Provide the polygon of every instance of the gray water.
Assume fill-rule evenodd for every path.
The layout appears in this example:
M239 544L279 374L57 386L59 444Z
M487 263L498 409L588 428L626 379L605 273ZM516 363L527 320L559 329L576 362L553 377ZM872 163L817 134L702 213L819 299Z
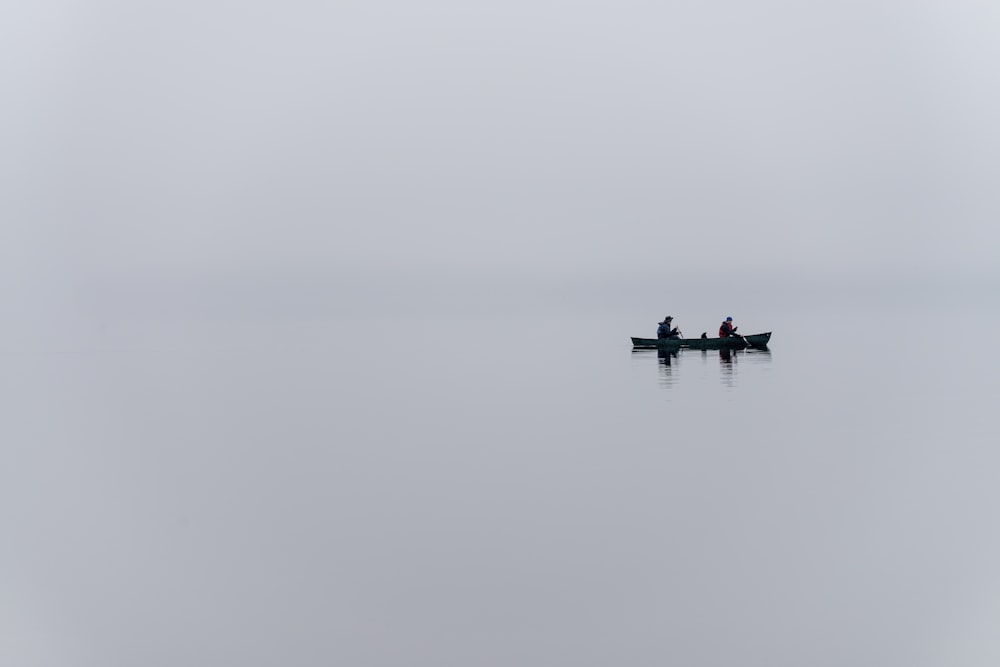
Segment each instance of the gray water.
M976 332L994 324L976 305L949 306L947 301L759 308L733 314L744 333L773 330L770 350L732 353L632 351L628 336L652 336L664 306L504 311L471 308L425 315L356 313L343 317L138 322L111 319L84 345L10 345L3 355L4 459L0 490L4 580L0 619L8 639L4 651L24 665L846 665L988 665L1000 658L1000 549L995 422L999 396L996 353ZM672 315L690 337L713 329L725 313Z

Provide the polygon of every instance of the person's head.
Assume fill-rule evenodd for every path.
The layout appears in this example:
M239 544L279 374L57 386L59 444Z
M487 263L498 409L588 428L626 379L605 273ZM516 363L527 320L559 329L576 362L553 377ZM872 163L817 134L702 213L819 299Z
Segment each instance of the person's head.
M667 316L664 318L664 322L667 323L671 322L673 318L671 317L673 316Z
M733 320L734 319L730 316L729 315L726 319L727 322L732 322Z

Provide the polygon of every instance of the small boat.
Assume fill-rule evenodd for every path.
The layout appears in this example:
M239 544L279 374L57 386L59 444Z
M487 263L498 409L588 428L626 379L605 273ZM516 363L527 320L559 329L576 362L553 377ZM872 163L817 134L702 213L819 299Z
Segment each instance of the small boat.
M646 349L655 349L662 348L673 349L682 348L705 349L744 349L748 348L765 349L771 336L771 332L743 336L732 336L725 338L666 339L650 339L631 337L633 348Z

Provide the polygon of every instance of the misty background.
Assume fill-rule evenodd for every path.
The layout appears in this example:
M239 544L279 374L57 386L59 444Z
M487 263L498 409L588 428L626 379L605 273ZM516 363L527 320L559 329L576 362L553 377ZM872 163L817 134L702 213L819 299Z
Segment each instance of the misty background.
M992 417L998 394L995 356L975 343L997 327L1000 5L987 2L493 2L13 2L0 9L0 397L0 507L0 657L17 665L338 664L376 665L525 664L995 664L999 544L990 528L1000 501L993 489ZM627 336L650 336L667 313L692 337L732 314L744 333L774 330L773 355L745 355L737 364L690 352L671 360L629 352Z
M771 288L811 279L839 289L848 281L995 286L999 90L995 83L999 10L990 3L561 3L126 3L92 2L9 3L3 23L3 263L7 332L22 343L53 325L93 334L94 316L117 319L148 309L172 318L178 309L294 315L443 301L440 310L518 290L550 306L575 289L640 294L645 308L668 283L685 287L735 274Z

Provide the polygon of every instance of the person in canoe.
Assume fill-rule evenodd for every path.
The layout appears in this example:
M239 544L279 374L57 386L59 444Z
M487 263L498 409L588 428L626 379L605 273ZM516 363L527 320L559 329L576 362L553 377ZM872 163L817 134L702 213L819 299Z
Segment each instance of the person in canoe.
M658 339L680 339L682 334L678 327L672 327L672 316L666 316L662 322L658 323L657 336Z
M738 327L732 325L733 319L730 315L720 326L719 331L719 338L726 338L737 335L736 332Z

